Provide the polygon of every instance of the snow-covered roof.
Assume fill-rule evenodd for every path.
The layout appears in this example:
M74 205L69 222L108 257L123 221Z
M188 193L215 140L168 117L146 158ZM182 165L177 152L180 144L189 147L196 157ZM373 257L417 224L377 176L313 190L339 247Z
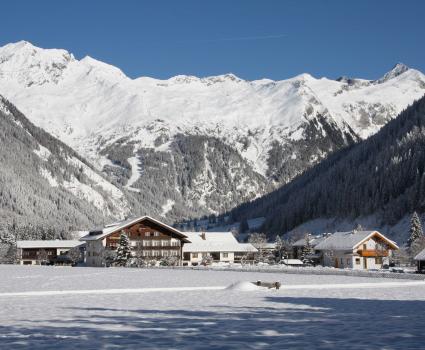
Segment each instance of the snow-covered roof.
M116 222L106 225L102 228L97 228L90 231L88 235L81 237L80 240L87 241L92 241L105 238L111 234L122 230L134 224L144 221L149 221L156 224L161 226L171 231L182 238L185 242L187 237L180 231L157 220L151 217L147 216L142 216L142 217L126 219L126 220Z
M266 242L264 243L252 243L253 246L258 249L260 248L263 249L268 249L272 250L276 249L276 243L272 242Z
M329 236L321 242L315 246L315 250L352 250L368 239L373 236L377 236L383 240L388 244L394 249L398 249L397 244L386 237L377 231L350 231L348 232L336 232Z
M310 237L310 244L313 248L314 247L323 241L328 237L326 236L312 236L314 237ZM292 244L293 247L304 247L306 243L306 242L305 238L301 238Z
M76 240L19 240L15 243L17 243L17 248L21 249L32 248L43 248L41 249L50 248L73 248L84 244L83 242Z
M423 250L418 254L414 257L414 260L420 261L424 261L425 259L425 249Z
M183 252L256 252L257 250L251 244L247 243L239 243L231 232L205 232L184 232L190 242L183 245Z
M304 264L301 260L297 259L282 259L282 264L289 265L304 265Z

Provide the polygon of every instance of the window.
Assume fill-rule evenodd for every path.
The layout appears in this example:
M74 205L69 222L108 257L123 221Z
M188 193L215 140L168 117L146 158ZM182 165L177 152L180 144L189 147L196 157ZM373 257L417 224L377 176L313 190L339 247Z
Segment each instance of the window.
M161 245L161 241L152 241L152 246L155 246L156 247Z
M227 253L222 253L223 258L228 258L228 253L226 252Z
M360 265L361 261L361 259L360 258L356 258L355 261L356 265Z
M172 240L171 242L171 246L180 246L180 241L176 240Z
M165 247L171 246L170 245L170 241L166 240L162 240L161 243L162 241L162 246Z
M151 235L151 232L145 232L145 236L148 237L152 236Z
M382 264L382 257L375 257L375 264L380 264L378 265Z
M152 241L148 240L144 240L143 239L142 244L144 247L148 247L151 246Z
M155 231L154 234L155 237L157 237L161 234L159 232Z
M192 258L198 258L198 253L192 253Z

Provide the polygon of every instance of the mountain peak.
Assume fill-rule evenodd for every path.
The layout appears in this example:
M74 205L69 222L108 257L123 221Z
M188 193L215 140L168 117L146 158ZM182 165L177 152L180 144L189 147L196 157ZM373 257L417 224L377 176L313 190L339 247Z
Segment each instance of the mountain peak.
M402 63L397 63L394 67L381 78L375 81L375 83L382 83L394 78L404 73L410 69L408 66Z

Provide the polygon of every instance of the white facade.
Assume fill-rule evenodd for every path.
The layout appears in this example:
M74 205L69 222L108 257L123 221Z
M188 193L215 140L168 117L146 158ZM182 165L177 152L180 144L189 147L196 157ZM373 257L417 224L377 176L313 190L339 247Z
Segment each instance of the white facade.
M102 255L104 251L104 249L106 245L106 238L103 239L90 241L86 241L86 265L89 266L98 267L102 267L103 265L103 259Z
M214 262L232 263L239 260L241 256L258 251L257 249L248 243L239 243L231 232L184 232L190 242L185 244L183 247L183 265L190 266L200 265L207 257Z
M381 269L383 265L388 263L393 250L398 248L395 243L376 231L355 231L353 232L338 232L331 235L317 245L314 249L322 254L322 262L324 266L341 268L364 269Z

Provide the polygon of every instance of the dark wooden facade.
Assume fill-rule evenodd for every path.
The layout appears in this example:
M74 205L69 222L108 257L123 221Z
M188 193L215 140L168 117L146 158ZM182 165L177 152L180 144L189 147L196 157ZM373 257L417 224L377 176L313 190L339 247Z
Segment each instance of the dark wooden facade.
M131 225L111 234L106 237L106 247L113 250L117 249L119 242L121 233L125 233L130 239L133 251L137 251L141 252L143 256L155 258L174 256L181 259L182 255L182 247L185 241L182 236L167 227L146 219Z
M57 249L55 248L23 248L21 254L21 259L25 261L26 260L35 260L39 261L43 260L49 262L49 263L54 261L57 257Z

